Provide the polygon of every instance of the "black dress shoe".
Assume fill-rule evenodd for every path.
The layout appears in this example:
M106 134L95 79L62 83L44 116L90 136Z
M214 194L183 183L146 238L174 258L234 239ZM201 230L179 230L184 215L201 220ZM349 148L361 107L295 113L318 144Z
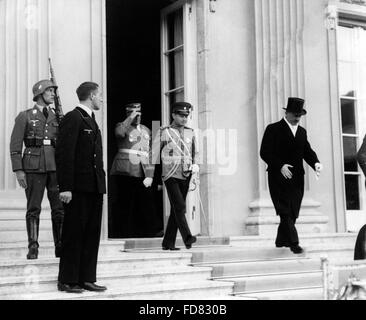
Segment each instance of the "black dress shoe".
M167 247L163 246L162 249L164 250L179 251L180 249L181 248L173 247Z
M298 245L294 246L291 246L290 249L294 254L299 254L303 253L304 250Z
M164 235L164 231L160 231L156 233L152 236L155 237L163 237Z
M191 236L186 242L185 245L187 249L191 249L193 242L194 244L197 240L198 239L194 236Z
M59 291L61 291L71 293L82 293L84 290L80 287L77 285L68 284L64 283L58 282L57 287Z
M61 257L61 247L60 246L56 246L55 249L55 257L57 258Z
M38 259L38 247L34 246L31 246L28 251L28 253L26 257L28 257L26 258L32 260L34 259Z
M95 283L87 282L80 284L80 287L86 290L91 291L97 291L99 292L107 290L107 287L103 286L96 285Z

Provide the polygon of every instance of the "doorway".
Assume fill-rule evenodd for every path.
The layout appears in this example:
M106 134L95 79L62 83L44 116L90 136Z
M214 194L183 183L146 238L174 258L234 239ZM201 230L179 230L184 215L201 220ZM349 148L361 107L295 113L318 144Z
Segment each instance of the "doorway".
M107 82L108 88L107 133L108 137L107 154L109 174L113 160L117 152L117 146L114 131L116 124L125 120L126 116L124 106L129 103L142 103L142 116L141 123L152 130L152 121L161 121L161 104L161 69L160 46L160 10L174 1L168 0L107 0L106 4ZM108 234L109 238L121 238L119 232L123 217L119 216L112 208L113 200L124 194L128 190L122 190L115 182L113 178L109 175L108 184ZM154 222L163 229L163 192L160 187L161 183L159 179L160 175L157 167L152 188L154 207L156 211ZM149 237L154 236L147 230L148 226L138 222L139 230L133 230L129 237ZM121 207L119 211L121 216L125 208Z

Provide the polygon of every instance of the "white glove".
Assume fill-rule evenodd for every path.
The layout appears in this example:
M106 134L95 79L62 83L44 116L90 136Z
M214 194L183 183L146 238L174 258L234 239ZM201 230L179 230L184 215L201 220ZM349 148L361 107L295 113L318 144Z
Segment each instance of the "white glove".
M323 165L320 163L316 163L315 166L316 176L319 177L320 175L320 173L323 169Z
M147 188L151 187L153 180L153 178L148 177L144 179L143 183L146 188Z
M191 167L192 174L193 173L199 173L200 170L198 165L197 164L193 164Z

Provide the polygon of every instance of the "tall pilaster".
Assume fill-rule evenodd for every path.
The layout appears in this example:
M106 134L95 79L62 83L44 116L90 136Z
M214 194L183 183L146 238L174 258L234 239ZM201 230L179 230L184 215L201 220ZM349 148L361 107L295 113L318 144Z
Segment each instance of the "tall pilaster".
M288 97L293 96L305 98L304 55L303 41L304 19L304 0L255 0L256 41L257 75L257 128L258 146L260 146L264 131L268 124L278 121L283 115L283 107L286 107ZM251 213L246 222L246 233L266 235L275 231L279 220L276 215L269 195L265 163L258 156L259 180L259 198L250 204ZM328 218L316 210L321 204L307 197L308 185L308 173L305 178L305 196L298 224L300 232L320 232L325 230ZM303 122L306 128L306 117Z

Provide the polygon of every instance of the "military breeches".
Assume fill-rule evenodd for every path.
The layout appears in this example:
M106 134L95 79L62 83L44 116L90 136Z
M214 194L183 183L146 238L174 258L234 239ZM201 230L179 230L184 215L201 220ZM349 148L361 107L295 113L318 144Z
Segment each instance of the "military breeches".
M165 247L174 247L176 239L177 231L181 233L182 238L185 243L192 236L185 216L186 212L186 197L188 192L190 179L183 180L174 178L169 178L165 183L167 190L168 196L170 201L171 209L165 234L162 245Z
M27 219L32 218L39 219L40 214L41 210L41 205L45 189L47 189L47 196L50 204L52 220L55 221L62 221L64 213L63 205L59 198L59 193L56 172L47 172L45 173L26 173L27 187L25 190L27 201L27 210L26 217Z
M152 187L146 188L143 183L144 178L134 177L119 175L111 176L111 177L115 183L111 198L112 233L113 237L122 238L147 237L153 236L164 228L161 219L158 217L154 202Z

